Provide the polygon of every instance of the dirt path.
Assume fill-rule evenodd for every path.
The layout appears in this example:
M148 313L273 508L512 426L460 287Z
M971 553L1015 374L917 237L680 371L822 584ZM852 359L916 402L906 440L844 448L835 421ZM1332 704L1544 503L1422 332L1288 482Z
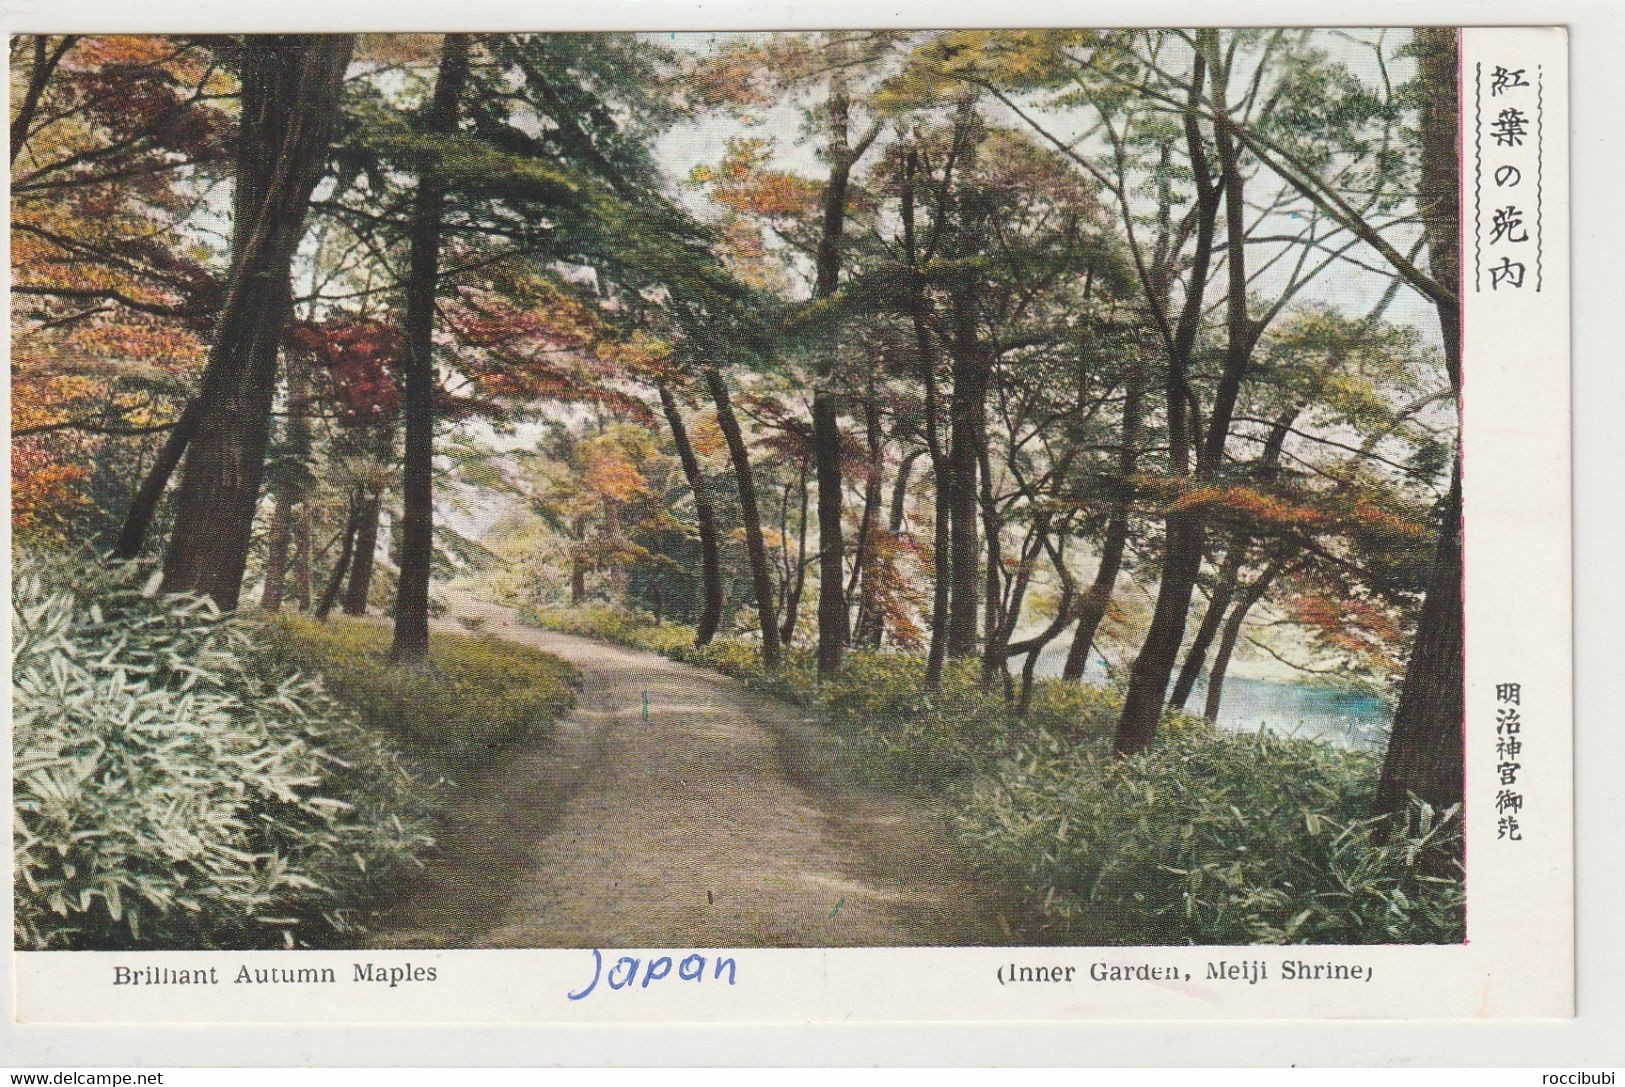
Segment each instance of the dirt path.
M427 870L375 941L389 947L877 946L1003 942L971 875L957 862L933 815L907 799L864 792L825 770L828 743L796 707L748 691L730 679L651 654L522 626L504 608L464 598L455 611L484 619L487 631L568 659L584 677L576 709L546 749L521 752L478 788L463 788Z

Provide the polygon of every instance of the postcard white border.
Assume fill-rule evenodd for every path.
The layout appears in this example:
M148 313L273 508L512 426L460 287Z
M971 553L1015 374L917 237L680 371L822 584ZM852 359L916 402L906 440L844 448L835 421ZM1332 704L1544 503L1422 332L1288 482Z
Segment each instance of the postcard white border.
M1297 1026L1248 1024L1207 1027L1187 1023L1177 1033L1186 1040L1171 1047L1162 1042L1154 1056L1143 1051L1150 1027L1082 1025L1057 1034L1058 1028L1032 1024L1020 1027L960 1026L946 1033L923 1025L853 1030L845 1027L824 1039L826 1057L867 1053L883 1038L895 1057L959 1063L992 1052L984 1047L988 1038L1002 1038L1002 1052L1021 1062L1023 1038L1042 1047L1042 1053L1029 1056L1041 1064L1059 1055L1058 1043L1075 1055L1088 1051L1092 1060L1104 1063L1195 1060L1201 1063L1281 1060L1311 1052L1328 1063L1373 1057L1363 1050L1371 1033L1352 1034L1345 1025ZM933 6L930 11L868 8L849 3L821 6L810 20L808 10L775 5L733 3L693 7L665 4L628 3L543 12L538 6L488 3L458 9L454 19L460 27L538 26L538 15L560 28L729 27L789 27L801 25L1043 25L1062 21L1053 6L1021 3L999 5L996 19L988 19L988 8L959 3ZM282 1032L281 1037L298 1037L307 1060L320 1051L328 1063L368 1063L369 1055L403 1061L500 1063L517 1059L525 1064L541 1056L532 1044L544 1034L554 1045L545 1056L567 1062L626 1063L687 1035L670 1027L629 1026L617 1029L613 1052L606 1052L602 1032L558 1026L542 1031L475 1032L501 1044L476 1053L440 1051L448 1031L368 1031L366 1037L384 1047L361 1051L319 1031ZM1432 23L1484 25L1498 22L1571 21L1582 16L1594 36L1575 40L1575 59L1587 58L1591 66L1576 65L1575 84L1591 95L1576 102L1576 117L1599 124L1616 124L1619 113L1607 87L1620 43L1620 19L1603 4L1404 4L1389 2L1366 5L1355 20L1362 25ZM1494 1033L1422 1034L1422 1024L1383 1027L1383 1035L1401 1047L1393 1055L1427 1053L1435 1060L1448 1051L1465 1061L1522 1052L1542 1041L1561 1044L1570 1060L1578 1056L1574 1043L1588 1038L1599 1053L1604 1034L1572 1025L1537 1028L1527 1024L1498 1024ZM1150 2L1092 4L1088 21L1096 25L1190 22L1326 24L1349 21L1349 12L1331 3L1251 4L1230 6L1221 20L1214 6ZM46 1037L72 1037L100 1052L126 1059L136 1051L177 1053L165 1043L186 1040L197 1062L237 1063L256 1049L263 1055L282 1043L254 1042L253 1034L192 1029L145 1036L141 1044L129 1030L31 1032L5 1027L7 1046L25 1036L33 1049ZM62 29L72 25L148 30L198 25L198 8L180 3L148 3L138 9L126 4L95 3L13 4L2 14L9 30ZM1598 195L1605 190L1606 170L1619 171L1619 156L1600 157L1582 139L1577 148L1588 162L1576 187L1577 207L1589 206L1598 217L1576 241L1576 255L1594 280L1577 280L1577 292L1608 312L1605 301L1617 311L1617 276L1608 276L1607 245L1619 242L1618 214L1604 217ZM424 3L349 5L340 11L333 6L301 2L279 5L275 15L279 28L340 29L364 24L429 29L444 26L444 13ZM1609 793L1605 778L1587 771L1620 764L1621 741L1600 731L1606 716L1581 716L1598 727L1583 734L1582 749L1587 756L1580 766L1581 796L1595 798L1582 809L1581 826L1617 826L1618 788ZM1576 661L1618 660L1618 636L1603 637L1605 624L1593 621L1604 602L1587 587L1578 599L1583 632L1588 636ZM1606 867L1605 852L1582 834L1587 850L1585 916L1600 921L1601 895L1618 894L1622 882L1617 868ZM1583 503L1579 528L1595 526L1589 536L1583 530L1577 540L1582 556L1591 553L1602 539L1620 537L1618 513L1604 514L1602 502ZM1576 368L1582 434L1588 406L1603 410L1611 398L1587 399L1585 390L1607 394L1608 382L1600 380L1601 356L1589 367ZM1554 952L1570 931L1567 917L1555 918L1549 913L1520 913L1524 922L1534 924L1533 937L1550 941L1546 953ZM1583 975L1591 979L1590 1006L1620 1007L1618 975L1599 972ZM741 1027L732 1036L752 1043L759 1054L777 1055L776 1040L798 1033ZM213 12L203 16L214 29L272 29L262 11L252 19ZM1587 952L1616 965L1620 956L1617 937L1609 941L1595 925L1585 931ZM1538 642L1543 647L1561 647L1567 640L1555 624L1548 624ZM1473 720L1475 642L1469 629L1469 721ZM688 1041L663 1053L672 1060L697 1059L700 1053ZM1548 477L1543 487L1520 492L1525 503L1531 494L1560 495L1564 488ZM1596 690L1587 695L1582 684L1581 709L1595 713L1603 707ZM1580 479L1581 493L1602 497L1602 477ZM1586 333L1577 321L1577 344L1599 348L1599 332ZM1600 464L1599 450L1582 442L1582 462ZM1598 578L1598 588L1619 587L1618 573ZM1528 518L1558 516L1555 505L1526 514ZM1393 948L1408 955L1461 949ZM1468 467L1469 517L1473 517L1472 468ZM1589 1019L1587 990L1581 988L1581 1014ZM1613 410L1619 409L1617 372L1611 397ZM944 979L916 977L912 983L931 985ZM1468 387L1469 405L1475 389L1469 360ZM1537 893L1523 903L1531 907L1542 904ZM997 950L971 950L969 954L1008 954ZM874 993L859 994L853 999L874 1002ZM1473 542L1470 535L1468 565L1471 579ZM1166 1040L1171 1032L1156 1029L1154 1037ZM1469 416L1467 435L1471 443L1474 423ZM1215 954L1212 949L1192 949L1207 957ZM1606 473L1617 483L1617 465ZM914 954L942 955L952 953L933 951ZM454 956L492 953L451 952ZM1468 948L1481 945L1476 934ZM1476 784L1469 768L1469 786Z

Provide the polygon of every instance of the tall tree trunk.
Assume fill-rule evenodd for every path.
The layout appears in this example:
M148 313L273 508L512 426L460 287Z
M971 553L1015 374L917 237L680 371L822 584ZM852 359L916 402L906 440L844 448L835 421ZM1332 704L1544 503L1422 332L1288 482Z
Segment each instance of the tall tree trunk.
M295 575L294 604L300 610L308 610L310 601L310 521L304 493L304 474L308 470L311 448L311 432L308 418L309 399L307 365L295 355L288 353L285 345L286 373L286 417L284 432L288 460L297 465L298 478L284 478L275 488L275 500L269 534L266 576L261 605L264 610L280 610L287 579L290 539L294 543L293 570Z
M426 659L429 643L428 601L433 552L433 464L434 396L433 331L438 284L441 225L446 193L439 162L428 153L418 163L418 188L409 227L410 252L404 321L405 358L402 406L404 437L402 552L391 659L411 665ZM449 135L457 130L459 106L469 67L469 35L450 33L444 36L433 97L421 127L429 135Z
M1464 787L1463 647L1460 438L1426 594L1394 718L1375 805L1379 813L1400 813L1412 795L1440 810L1462 803ZM1459 403L1461 368L1459 289L1459 164L1457 156L1457 31L1449 28L1420 28L1416 33L1421 77L1424 89L1420 130L1423 135L1420 204L1432 276L1449 293L1449 300L1436 300L1448 372Z
M817 659L819 675L829 675L839 669L848 638L847 621L848 616L844 589L843 488L837 400L832 391L821 389L815 395L813 407L814 459L818 485L819 550L818 642Z
M833 384L838 367L839 333L833 334L819 369L812 410L814 459L818 490L819 546L819 586L817 668L821 678L838 670L849 636L844 580L843 493L839 407ZM821 230L815 260L814 298L830 297L838 287L843 258L843 239L850 171L857 157L849 145L850 102L843 82L837 75L829 98L826 154L831 171L823 193Z
M704 376L716 407L719 424L730 452L738 493L762 641L761 653L764 668L770 671L777 670L780 660L779 632L774 613L773 587L767 552L763 536L753 471L742 433L733 409L726 384L716 368L708 368Z
M1205 695L1204 718L1210 725L1216 722L1221 702L1223 686L1229 664L1247 614L1265 594L1281 569L1282 560L1278 557L1269 564L1235 601L1224 624L1223 631L1208 677Z
M978 502L986 544L987 558L984 573L983 651L981 665L981 684L990 689L996 676L1005 677L1007 693L1009 688L1004 649L1007 640L1008 628L1013 626L1015 616L1007 623L1002 604L1005 596L1003 586L1002 521L995 497L984 412L978 420L976 449L980 480ZM1019 600L1012 605L1019 608Z
M291 305L290 262L303 234L310 195L323 171L337 117L340 88L354 42L353 35L280 35L248 39L243 52L234 208L233 269L197 398L202 402L194 436L187 446L175 503L176 521L164 562L163 590L205 593L224 611L236 608L248 554L269 436L277 357Z
M951 469L942 442L935 356L931 348L927 323L929 305L920 268L915 219L915 188L918 178L919 161L917 152L911 149L904 156L901 203L902 246L909 271L909 307L919 371L923 384L925 437L933 478L932 597L930 632L924 682L927 690L939 690L947 653L951 582L951 519L948 498Z
M1246 550L1245 544L1238 539L1231 542L1217 575L1211 597L1176 680L1169 701L1169 709L1180 710L1184 708L1206 662L1208 652L1217 636L1235 591L1243 557Z
M274 612L280 610L286 577L291 530L292 506L290 498L285 488L278 491L268 532L264 582L261 599L261 610Z
M319 621L326 621L335 605L347 574L351 566L361 525L364 500L360 495L353 495L350 501L345 525L342 531L340 553L313 616Z
M1461 488L1459 464L1454 467L1425 598L1393 722L1376 800L1377 813L1402 812L1411 794L1441 811L1461 803L1464 786L1462 722L1463 642L1460 593L1462 570L1460 536Z
M701 555L701 599L694 643L696 647L706 646L712 639L719 627L723 603L723 588L714 507L675 396L663 381L658 387L663 410L671 430L686 481L694 498Z
M1197 190L1196 245L1187 279L1186 301L1170 349L1165 393L1168 424L1171 475L1178 479L1191 477L1190 455L1195 451L1195 479L1205 480L1217 462L1213 449L1222 451L1230 419L1215 407L1208 424L1207 440L1197 447L1194 413L1186 414L1194 399L1187 375L1204 298L1217 211L1222 194L1228 213L1226 266L1230 273L1229 316L1232 335L1220 384L1239 379L1236 364L1241 341L1235 338L1237 308L1245 306L1245 240L1238 174L1234 169L1234 155L1222 124L1215 126L1223 160L1226 147L1230 153L1220 186L1211 181L1198 121L1206 69L1205 52L1199 51L1194 65L1190 97L1184 119L1187 145ZM1165 704L1205 546L1206 516L1193 508L1170 508L1164 513L1165 541L1161 577L1152 619L1131 673L1114 747L1118 754L1130 754L1146 749L1153 741ZM1215 404L1222 402L1227 393L1215 393ZM1213 32L1202 31L1204 44Z
M950 406L950 517L952 577L947 651L950 657L973 655L977 645L978 594L982 591L978 523L978 468L983 454L984 422L991 358L979 336L983 282L979 274L971 271L952 284L949 351L952 383ZM980 256L985 240L985 227L993 212L974 192L961 189L952 199L958 218L950 233L953 258L970 261ZM972 96L961 96L955 123L956 139L962 137L963 168L968 170L975 157L976 115ZM990 591L984 607L996 612L998 596ZM987 575L988 586L997 586L997 569ZM941 209L949 204L945 190L938 202ZM996 551L997 540L990 540L990 553Z
M965 283L955 305L955 345L951 359L953 387L950 405L949 502L951 545L951 595L947 651L951 658L974 654L979 635L977 629L981 550L978 535L979 506L977 488L980 424L986 393L986 367L976 340L973 285Z
M1202 519L1186 513L1170 513L1165 518L1166 539L1158 597L1147 634L1134 663L1118 732L1116 750L1125 754L1144 750L1152 741L1161 716L1169 680L1173 672L1204 547Z

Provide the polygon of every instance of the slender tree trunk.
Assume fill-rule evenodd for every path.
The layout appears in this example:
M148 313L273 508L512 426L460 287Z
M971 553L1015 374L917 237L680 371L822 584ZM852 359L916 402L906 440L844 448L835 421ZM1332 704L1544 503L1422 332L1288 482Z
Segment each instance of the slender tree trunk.
M585 514L578 514L571 520L571 529L573 536L570 552L571 571L570 582L570 602L572 606L579 606L585 602L587 593L586 580L588 566L586 558L589 520Z
M208 594L223 611L236 608L248 554L269 436L277 357L290 308L292 258L303 233L310 195L322 173L338 113L339 92L354 40L352 35L281 35L249 39L243 51L232 272L198 395L201 405L194 436L186 449L176 501L176 521L164 562L163 590Z
M173 429L169 433L153 464L146 472L134 496L121 527L113 555L120 559L133 559L141 553L152 521L168 484L196 433L203 414L203 401L195 395L187 404Z
M603 536L606 543L605 552L609 556L608 573L611 599L616 606L625 607L626 573L621 558L621 535L618 504L607 496L603 501Z
M753 471L741 430L733 410L728 390L719 372L714 368L707 368L705 377L731 457L738 492L761 634L763 667L770 671L777 670L780 660L779 632L774 613L773 587L767 552L762 532Z
M267 549L266 576L261 605L264 610L280 610L289 566L290 539L294 541L293 569L295 574L294 603L301 610L308 610L310 599L310 520L305 496L304 474L308 467L311 450L311 434L308 417L309 396L306 364L284 347L286 371L286 416L284 432L288 460L297 464L298 479L285 478L274 489L275 499Z
M1035 561L1049 543L1049 530L1047 518L1041 515L1030 528L1018 549L1015 572L1004 595L1000 611L1002 619L997 634L998 642L1007 656L1014 656L1010 641L1019 625L1026 594L1030 587Z
M326 621L336 603L346 576L351 566L361 525L364 500L358 495L351 498L344 528L341 535L340 553L313 616L319 621Z
M1235 601L1224 624L1223 631L1208 678L1205 696L1204 718L1210 725L1216 722L1221 702L1223 686L1229 664L1247 614L1261 600L1280 571L1282 563L1279 558L1269 564Z
M872 386L865 408L867 460L867 475L864 492L864 505L858 534L853 575L858 592L858 612L855 627L857 644L865 648L878 648L883 630L883 623L876 591L874 570L875 540L879 524L883 499L884 452L879 408Z
M292 503L292 529L294 541L292 565L292 598L295 609L308 613L312 605L314 512L303 474L308 468L311 452L312 438L308 415L310 403L309 375L304 361L287 355L287 442L289 459L297 463L301 473L300 480L287 482L284 487Z
M818 487L819 551L819 586L817 668L821 678L838 670L849 636L844 580L843 491L838 399L831 384L836 378L839 333L832 336L819 371L812 409L814 461ZM843 83L836 77L828 105L828 158L831 170L823 195L821 231L816 256L814 298L829 297L838 288L843 256L843 238L850 171L857 157L849 146L849 100Z
M787 612L788 594L795 573L790 555L791 526L790 513L790 499L795 484L785 483L779 497L777 562L776 612L781 618L781 641L788 643L782 624L782 618Z
M446 194L439 164L432 154L423 156L418 165L418 188L409 228L410 252L404 323L406 351L402 403L404 438L402 550L391 659L413 665L426 659L429 645L428 603L433 551L433 464L434 394L433 331L438 284L441 223ZM424 133L446 136L457 130L459 103L469 70L469 35L451 33L445 34L432 102L423 120Z
M924 680L928 690L937 690L940 686L946 660L949 639L952 578L952 541L951 508L947 497L951 487L949 476L951 470L945 458L939 456L933 460L934 493L933 498L933 529L931 634Z
M1099 627L1110 604L1126 541L1127 525L1125 520L1120 529L1115 521L1109 526L1097 575L1078 604L1078 623L1061 671L1061 678L1070 681L1080 681L1084 675Z
M936 361L932 352L927 325L928 303L920 270L915 225L915 189L919 166L917 152L910 150L905 157L901 204L903 246L909 272L910 313L917 358L923 384L925 437L933 476L932 599L930 635L924 681L927 690L939 690L947 654L950 617L952 559L950 494L952 470L942 444Z
M990 688L996 676L1004 678L1008 695L1009 687L1004 649L1008 626L1002 605L1005 596L1003 586L1002 521L995 498L984 412L978 419L976 449L980 480L978 503L986 545L987 557L984 574L983 650L981 664L981 682L984 688Z
M927 451L919 449L913 449L902 458L893 487L889 508L888 529L894 536L903 533L906 521L906 503L913 470L915 463Z
M836 397L832 391L820 390L815 395L813 407L814 459L818 483L819 550L818 669L820 675L830 675L839 669L848 638L846 604L844 586L845 567L844 558L841 444Z
M277 494L268 533L265 574L261 600L261 610L274 612L280 610L287 570L292 518L292 505L286 489L280 489Z
M1171 709L1183 709L1206 660L1208 650L1235 593L1242 564L1253 540L1247 532L1237 531L1232 536L1207 611L1188 651L1169 703ZM1257 481L1266 488L1277 480L1285 440L1302 407L1292 407L1281 412L1275 420L1254 471Z
M359 616L366 614L370 602L372 581L376 566L376 554L383 508L384 484L380 479L370 487L357 540L357 552L352 564L350 577L343 605L344 613ZM386 471L394 460L395 420L391 417L379 421L375 430L376 455L380 471Z
M971 308L976 291L967 283L961 293L956 310L956 344L951 357L953 388L950 406L949 503L952 563L950 612L947 651L951 658L974 654L979 635L977 629L981 547L978 538L978 508L977 477L979 433L986 388L985 366L975 339L974 316Z
M1133 478L1137 467L1145 382L1137 355L1131 363L1126 386L1112 511L1103 542L1097 574L1080 602L1077 627L1061 672L1063 679L1076 682L1082 678L1099 629L1110 603L1125 553L1134 496Z
M1050 545L1046 537L1045 545L1050 554L1052 563L1062 583L1062 592L1054 618L1048 626L1026 644L1026 659L1022 669L1018 716L1025 717L1030 708L1032 692L1034 688L1037 664L1044 650L1068 625L1075 593L1074 581L1066 565L1062 546Z
M313 510L307 496L294 507L293 516L292 601L294 608L300 612L310 612L312 598L313 536Z
M1439 811L1460 804L1463 797L1463 658L1460 439L1426 593L1391 732L1375 804L1377 813L1401 813L1413 794ZM1459 405L1461 357L1459 295L1459 163L1457 157L1457 31L1449 28L1423 28L1416 31L1420 72L1425 89L1420 130L1423 134L1420 200L1430 268L1435 280L1449 293L1450 301L1437 301L1447 368Z
M723 587L714 508L679 407L669 388L662 382L658 387L664 413L670 427L686 481L694 498L701 555L701 599L694 643L696 647L705 646L712 640L719 626L723 603Z
M1217 576L1208 606L1186 655L1169 700L1169 708L1179 710L1184 708L1206 662L1208 652L1220 629L1234 593L1246 547L1239 539L1230 544Z
M349 581L345 593L342 609L346 615L363 616L367 610L375 561L381 509L381 495L375 488L366 498L360 512L360 520L355 542L355 554L350 567Z
M806 574L808 568L807 551L811 494L809 484L809 465L804 458L799 471L799 516L797 538L797 559L784 596L784 607L780 630L781 643L786 646L792 645L798 620L799 607L804 594Z
M582 551L586 543L587 522L585 516L577 516L573 523L575 538L571 554L570 601L572 606L579 606L586 601L586 564Z

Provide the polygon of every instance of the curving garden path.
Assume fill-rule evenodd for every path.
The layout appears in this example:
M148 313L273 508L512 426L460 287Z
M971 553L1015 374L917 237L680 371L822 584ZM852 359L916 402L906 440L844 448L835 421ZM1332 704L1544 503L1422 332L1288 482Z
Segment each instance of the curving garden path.
M913 800L863 790L832 772L831 742L794 706L747 690L732 679L648 653L522 626L506 608L462 597L455 613L482 621L490 633L557 655L578 668L584 681L574 710L543 749L515 752L503 767L459 793L427 869L373 939L387 947L600 947L879 946L1007 942L1003 926L953 852L933 814Z

